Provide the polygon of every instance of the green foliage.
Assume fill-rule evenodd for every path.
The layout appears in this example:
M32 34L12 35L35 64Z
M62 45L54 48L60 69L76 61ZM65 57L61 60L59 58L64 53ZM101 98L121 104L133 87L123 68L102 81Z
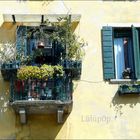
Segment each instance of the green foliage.
M12 43L8 42L7 43L3 43L2 47L0 49L0 62L1 64L8 63L15 61L19 58L21 58L22 54L22 52L20 53L21 52L17 52L16 45L16 43Z
M34 66L25 66L21 67L18 71L17 75L18 79L25 80L29 78L35 78L35 77L39 78L40 74L40 69L38 67Z
M32 27L28 29L27 30L27 38L36 38L38 40L44 40L45 38L49 38L49 35L47 31L46 31L44 26L37 26L33 27Z
M85 53L83 47L85 44L84 40L80 39L80 37L75 34L72 29L72 22L71 24L69 16L63 17L65 18L59 17L57 20L57 22L51 22L48 20L42 25L38 27L33 27L33 29L28 30L28 37L31 38L33 37L43 41L45 38L49 38L48 39L60 42L65 49L66 47L66 54L65 58L68 59L73 60L71 59L77 60L81 60ZM52 30L50 32L50 28L54 30ZM48 27L48 31L47 29Z
M139 85L140 85L140 81L136 81L135 83Z
M83 55L84 57L84 52L83 47L85 44L84 40L80 40L80 37L75 34L72 30L72 24L71 24L69 16L68 16L64 18L58 18L58 22L54 23L51 23L51 26L55 27L56 30L50 35L50 39L51 38L60 42L65 46L66 44L66 58L69 59L73 59L77 60L82 59Z
M59 76L63 76L64 72L62 67L58 65L57 66L53 66L44 64L45 65L40 66L42 67L32 66L24 66L19 69L17 73L17 78L21 80L33 79L46 80L49 78L53 78L55 75Z
M16 48L16 43L12 43L8 42L6 43L4 43L0 49L0 64L7 64L11 62L19 61L21 63L19 64L24 64L31 59L30 56L25 56L23 47L22 47L19 49Z
M46 64L42 65L40 69L42 77L46 78L50 77L48 78L53 78L54 70L52 66L51 65L47 65Z
M55 65L57 66L53 66L54 72L54 76L56 77L59 76L57 77L62 76L64 75L63 67L59 65Z

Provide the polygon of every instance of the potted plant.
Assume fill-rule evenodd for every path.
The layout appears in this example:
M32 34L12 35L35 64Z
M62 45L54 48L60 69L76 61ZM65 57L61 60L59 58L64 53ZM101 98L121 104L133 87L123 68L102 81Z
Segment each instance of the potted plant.
M19 66L19 64L16 60L16 58L17 56L15 43L14 43L6 42L8 43L3 43L2 47L0 49L0 58L1 72L4 79L5 80L9 80L11 76L15 75L16 68L20 67Z
M53 76L54 74L54 77L62 77L64 75L64 71L62 66L58 65L54 66L53 65L54 72Z
M24 50L23 52L22 48L18 50L17 51L16 44L17 43L6 42L8 43L3 43L2 47L0 49L0 62L2 77L3 75L4 80L11 80L9 79L13 76L15 77L16 72L17 70L23 62L27 61L28 57L27 58L24 54Z
M51 39L52 37L52 40L58 40L62 45L65 51L66 52L62 54L61 62L60 62L61 64L66 70L71 72L73 78L80 78L82 65L82 59L85 53L84 51L84 47L86 43L85 43L83 39L79 39L81 38L75 34L72 28L72 25L70 21L70 17L68 16L63 18L58 18L58 22L54 23L51 23L51 26L55 27L56 30L50 36Z
M64 72L62 66L59 65L55 66L47 65L45 64L40 67L36 66L24 66L19 69L18 68L17 77L20 80L29 80L27 79L36 80L46 80L51 79L57 76L58 77L60 77L64 75Z
M128 85L123 85L119 86L119 87L118 91L119 95L132 94L140 94L140 85L138 84L126 84Z
M122 75L124 79L131 79L132 73L132 72L131 68L127 68L123 71Z
M84 50L85 43L83 39L79 39L81 38L75 34L73 30L72 25L70 21L70 17L69 16L63 17L65 18L59 17L57 20L57 22L53 23L48 20L46 20L43 24L38 27L32 27L31 29L29 28L27 32L28 32L28 38L35 38L37 41L38 42L36 48L41 48L41 49L46 47L45 44L45 43L43 40L49 39L47 41L48 43L51 39L51 42L59 42L56 44L61 44L61 48L63 48L58 50L61 51L58 59L61 61L63 59L65 64L62 66L65 66L69 68L71 68L72 65L71 64L76 62L77 61L81 62L79 63L83 62L81 61L85 53ZM41 58L43 57L44 53L40 50L36 49L34 52L34 53L38 58L39 59L40 57L38 56L42 56ZM43 60L39 60L42 61L43 63ZM63 63L62 61L61 63ZM40 47L37 47L38 46Z
M28 97L31 96L36 93L37 95L41 94L43 97L44 95L48 90L47 88L49 88L49 92L50 94L50 89L47 85L48 81L53 80L52 82L55 82L55 78L56 76L59 77L63 76L64 72L61 66L57 65L59 66L53 66L44 64L40 67L36 66L27 66L21 67L19 70L18 68L17 77L18 78L17 82L20 83L21 83L22 80L22 84L23 83L21 87L21 84L16 84L20 86L15 88L18 89L23 88L23 84L26 87L26 93L28 90ZM44 100L44 97L43 98Z

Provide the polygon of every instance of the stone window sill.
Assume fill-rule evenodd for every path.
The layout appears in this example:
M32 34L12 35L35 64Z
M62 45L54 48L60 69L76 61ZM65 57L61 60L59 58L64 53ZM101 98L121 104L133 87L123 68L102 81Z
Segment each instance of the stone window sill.
M133 84L137 82L140 82L140 79L112 79L108 82L111 84Z

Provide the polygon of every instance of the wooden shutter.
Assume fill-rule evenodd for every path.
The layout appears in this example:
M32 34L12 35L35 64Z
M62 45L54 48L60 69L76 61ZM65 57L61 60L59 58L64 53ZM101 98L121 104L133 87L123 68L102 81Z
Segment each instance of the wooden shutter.
M105 26L107 27L103 27L102 30L102 43L103 59L103 68L104 80L114 79L115 77L114 59L113 46L113 31L112 27L111 27Z
M140 79L140 56L139 41L139 34L137 29L133 26L132 25L132 30L133 42L134 56L135 71L135 75L137 79Z
M27 29L26 31L27 28L24 26L19 26L17 27L16 38L16 43L17 51L21 52L19 51L23 50L25 57L27 54L27 40L26 36L27 32L26 33Z

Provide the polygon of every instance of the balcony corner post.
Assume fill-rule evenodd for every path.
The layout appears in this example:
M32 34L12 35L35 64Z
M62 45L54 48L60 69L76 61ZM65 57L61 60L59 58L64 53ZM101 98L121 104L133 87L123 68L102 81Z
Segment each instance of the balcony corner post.
M20 120L21 125L22 124L26 124L27 120L26 122L26 112L24 108L22 108L19 110Z

